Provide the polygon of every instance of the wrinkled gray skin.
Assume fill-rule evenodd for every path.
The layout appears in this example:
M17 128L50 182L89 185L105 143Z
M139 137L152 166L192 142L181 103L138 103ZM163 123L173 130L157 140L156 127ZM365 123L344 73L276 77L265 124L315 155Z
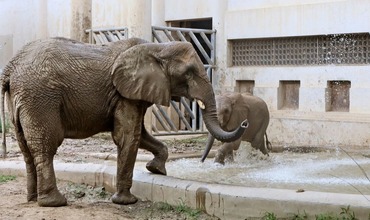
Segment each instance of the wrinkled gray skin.
M244 127L231 132L225 132L220 128L217 117L213 90L200 59L190 43L175 42L163 44L149 43L140 39L132 39L116 42L103 46L86 44L63 38L54 38L35 41L24 46L5 68L1 80L1 95L2 121L4 121L4 95L7 95L8 106L11 120L15 128L15 133L26 163L27 179L28 201L37 201L40 206L62 206L68 204L65 198L58 190L53 165L53 158L64 138L86 138L100 132L110 131L114 142L118 148L117 171L117 191L112 198L113 203L124 204L136 203L137 198L130 193L132 182L133 170L138 148L146 149L154 154L154 159L147 164L147 169L153 173L166 174L165 163L168 156L167 147L162 143L154 138L145 130L143 122L146 109L154 103L168 106L170 99L181 96L202 101L205 106L203 113L205 123L208 129L220 140L231 141L240 137L244 131ZM5 132L3 132L3 154L6 150Z
M240 125L240 122L247 118L249 125L242 137L233 142L225 143L222 144L215 157L215 162L224 164L225 158L233 161L233 150L237 150L239 148L241 141L246 141L251 143L252 147L259 150L264 154L268 154L268 148L271 147L267 137L266 130L269 123L269 113L267 105L262 99L252 95L249 93L235 93L228 93L218 96L216 96L217 110L218 117L222 128L228 131L235 129ZM206 148L201 160L203 163L213 145L214 138L211 134L208 137ZM264 136L266 136L266 141L265 143Z

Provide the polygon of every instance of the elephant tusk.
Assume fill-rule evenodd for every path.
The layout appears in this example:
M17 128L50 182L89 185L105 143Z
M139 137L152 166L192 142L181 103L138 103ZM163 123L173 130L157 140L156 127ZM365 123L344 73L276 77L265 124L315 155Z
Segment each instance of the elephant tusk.
M203 102L199 100L197 100L197 102L200 108L204 110L205 108L205 106Z

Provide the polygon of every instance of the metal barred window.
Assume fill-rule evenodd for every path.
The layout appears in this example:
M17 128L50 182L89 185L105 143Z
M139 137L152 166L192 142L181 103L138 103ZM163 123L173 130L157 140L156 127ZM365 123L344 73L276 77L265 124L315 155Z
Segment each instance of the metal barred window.
M337 34L321 36L288 37L280 38L249 39L231 40L232 50L232 66L272 66L295 65L327 65L334 64L338 65L343 64L370 64L370 33L354 33L352 34Z

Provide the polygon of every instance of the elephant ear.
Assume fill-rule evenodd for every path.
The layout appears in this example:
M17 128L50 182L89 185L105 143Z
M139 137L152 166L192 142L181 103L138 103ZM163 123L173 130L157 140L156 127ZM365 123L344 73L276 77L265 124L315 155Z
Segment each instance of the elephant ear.
M171 97L170 92L170 85L169 80L164 72L163 61L156 55L161 46L158 45L154 46L153 44L144 44L140 45L137 45L121 53L116 59L112 67L112 71L111 71L113 83L120 95L126 98L136 100L141 100L166 106L169 106L169 102Z
M242 121L243 121L248 118L249 110L240 93L233 93L229 95L228 95L231 105L232 113L229 120L227 129L233 130L239 127Z

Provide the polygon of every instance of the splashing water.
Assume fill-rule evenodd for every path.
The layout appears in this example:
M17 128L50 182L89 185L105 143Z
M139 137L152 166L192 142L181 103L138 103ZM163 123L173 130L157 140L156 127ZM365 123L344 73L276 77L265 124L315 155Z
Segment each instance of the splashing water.
M181 159L169 162L167 166L168 175L183 179L199 181L210 183L228 184L255 187L266 187L292 189L304 188L306 190L337 192L360 193L370 194L369 179L368 181L354 161L343 152L338 149L328 149L327 151L303 153L286 152L280 153L270 153L270 156L263 155L262 153L250 147L248 143L242 143L239 149L234 156L234 162L228 162L224 165L213 162L213 159L208 159L202 164L199 158L187 159ZM361 155L356 155L355 158L357 163L366 171L370 171L370 159Z

